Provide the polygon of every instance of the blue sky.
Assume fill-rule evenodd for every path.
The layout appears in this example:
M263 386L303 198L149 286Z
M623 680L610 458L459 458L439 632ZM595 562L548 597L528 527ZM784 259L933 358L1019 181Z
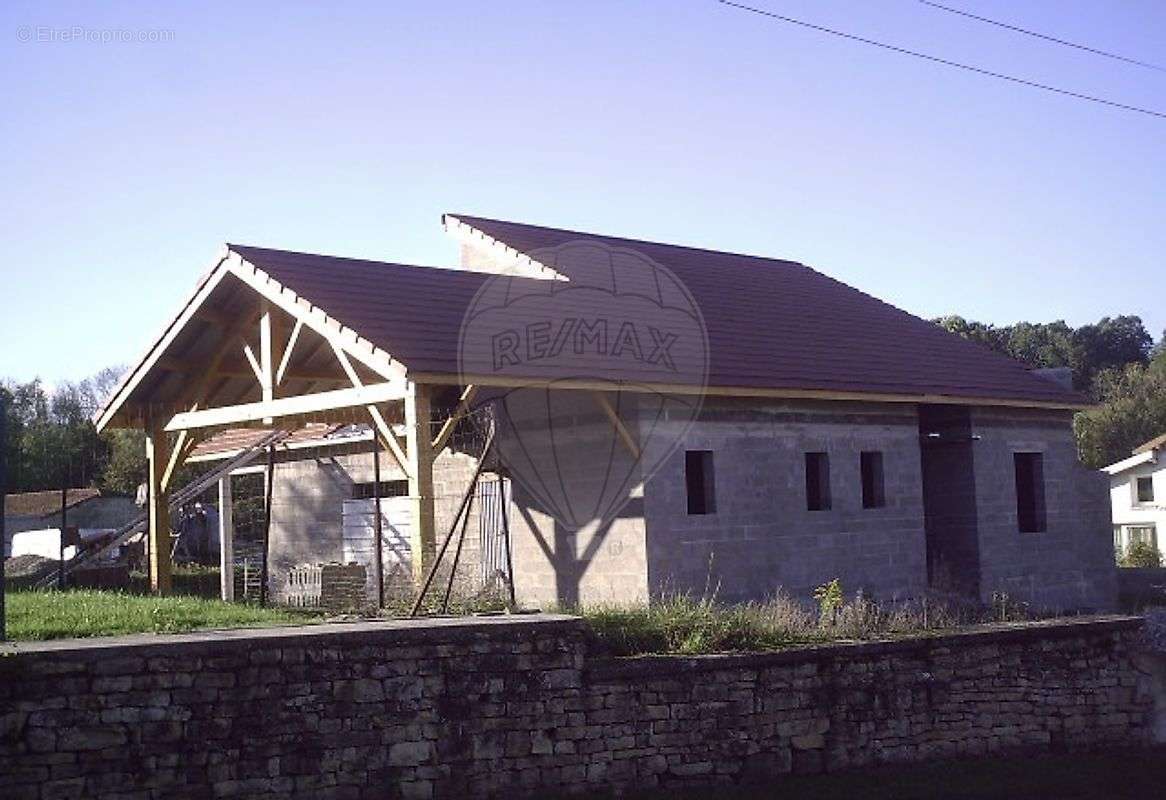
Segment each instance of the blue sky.
M1065 319L1074 325L1121 313L1141 314L1157 339L1166 325L1166 120L1110 109L976 76L727 9L709 0L460 3L59 4L6 2L0 12L0 172L0 377L77 380L105 366L134 360L178 306L224 241L426 264L453 264L457 250L438 225L444 210L797 259L924 317L953 312L996 323ZM962 19L909 0L754 0L757 6L877 39L1080 91L1166 111L1166 74L1113 62ZM1098 3L1091 0L950 0L952 5L1144 60L1166 60L1166 3L1150 0ZM38 28L172 30L169 42L36 41Z

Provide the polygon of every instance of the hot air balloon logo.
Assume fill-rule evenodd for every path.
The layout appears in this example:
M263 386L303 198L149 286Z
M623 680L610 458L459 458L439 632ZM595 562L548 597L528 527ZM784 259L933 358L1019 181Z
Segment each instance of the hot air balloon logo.
M496 454L511 475L548 514L570 531L612 520L677 447L700 412L708 373L708 341L703 318L692 295L672 272L638 251L583 239L527 254L554 273L545 278L503 273L486 280L467 309L459 340L459 365L464 383L485 383L494 413Z

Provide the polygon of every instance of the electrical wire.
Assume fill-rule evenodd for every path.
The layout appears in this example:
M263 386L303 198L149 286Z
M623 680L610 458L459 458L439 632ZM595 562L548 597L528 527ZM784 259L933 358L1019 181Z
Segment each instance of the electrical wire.
M791 24L909 56L1018 84L1073 98L1150 116L1166 119L1166 112L1131 105L1091 95L1081 93L1021 78L893 45L830 28L728 0L715 0L720 4L729 7Z
M1166 67L1161 66L1069 41L1003 22L980 16L961 9L941 4L932 0L917 0L923 4L944 11L1015 32L1119 61L1157 71L1166 72Z

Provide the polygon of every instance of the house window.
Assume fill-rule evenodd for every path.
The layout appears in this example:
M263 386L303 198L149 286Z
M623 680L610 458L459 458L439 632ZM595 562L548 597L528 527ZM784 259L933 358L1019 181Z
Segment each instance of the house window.
M830 480L828 455L824 452L806 452L805 457L805 468L807 509L811 511L827 510L831 508Z
M379 494L374 493L374 482L354 483L352 489L352 499L373 499L375 495L382 498L408 495L408 480L393 480L391 481L381 481L379 485L380 489Z
M1145 476L1135 478L1135 492L1136 502L1141 503L1154 503L1154 493L1153 480L1151 476Z
M880 508L885 506L884 478L883 473L883 453L878 451L862 451L860 455L860 465L862 485L862 502L863 508Z
M715 512L715 489L713 463L713 455L711 451L686 451L685 470L688 514L693 515L711 514Z
M1047 526L1044 490L1043 465L1043 455L1039 453L1014 453L1014 462L1018 525L1021 532L1044 532Z

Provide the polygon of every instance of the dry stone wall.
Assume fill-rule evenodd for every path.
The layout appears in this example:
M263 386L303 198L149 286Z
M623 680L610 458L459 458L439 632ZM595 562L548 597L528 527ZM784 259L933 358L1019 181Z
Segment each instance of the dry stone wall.
M1134 662L1141 620L1115 618L977 631L918 640L838 645L754 655L612 660L595 651L582 622L565 616L541 616L372 623L0 646L0 796L8 800L90 797L123 800L154 798L402 798L514 796L595 790L780 780L781 774L836 770L872 764L1013 752L1137 745L1149 740L1152 721L1151 687Z

